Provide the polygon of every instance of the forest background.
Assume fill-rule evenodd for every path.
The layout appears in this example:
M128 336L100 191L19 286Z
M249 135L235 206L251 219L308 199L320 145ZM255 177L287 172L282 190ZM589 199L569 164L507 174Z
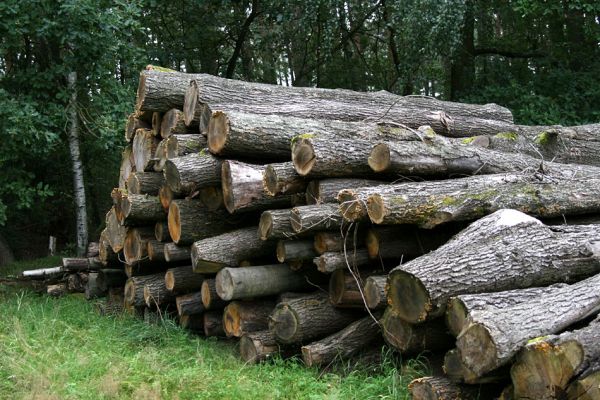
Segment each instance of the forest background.
M190 72L202 72L229 78L286 85L365 90L384 90L404 95L425 95L447 100L478 103L494 102L512 109L517 123L534 125L600 123L600 2L596 0L385 0L374 1L304 0L5 0L0 5L0 247L9 247L16 258L29 258L45 255L49 235L57 236L61 250L72 253L76 246L76 205L73 186L73 172L68 140L74 122L80 145L87 202L87 223L90 241L97 238L111 201L109 193L117 183L126 116L133 111L139 71L149 64Z

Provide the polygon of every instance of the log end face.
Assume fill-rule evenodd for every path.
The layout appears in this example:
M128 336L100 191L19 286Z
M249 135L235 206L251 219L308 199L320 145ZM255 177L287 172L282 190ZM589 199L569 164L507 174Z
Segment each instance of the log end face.
M389 147L385 143L381 143L374 146L368 158L368 163L371 168L374 172L382 172L387 170L391 165L391 160Z
M227 337L240 337L241 335L240 312L239 314L238 305L234 302L228 305L224 310L223 315L223 327Z
M464 330L458 338L456 343L464 366L477 377L481 376L497 367L498 354L496 345L490 333L486 327L480 324L474 324Z
M366 304L369 309L375 309L379 307L380 301L380 291L376 281L370 278L367 278L363 290Z
M222 111L214 111L211 116L208 125L208 144L209 150L215 154L219 154L224 148L228 138L229 137L230 125L228 117L226 113Z
M343 303L346 285L346 276L345 269L338 269L333 272L330 277L329 284L329 297L331 304L336 305Z
M228 301L233 300L234 294L234 286L235 284L229 268L224 268L218 272L215 279L215 283L217 295L223 300Z
M209 282L208 280L204 280L201 285L201 291L200 289L202 302L205 309L209 309L211 304L211 298Z
M318 365L322 364L321 363L316 354L313 354L312 347L311 345L307 345L301 347L302 358L306 366L311 367Z
M184 121L185 125L189 127L193 122L197 106L198 106L198 88L194 81L192 81L189 86L186 90L184 97L183 111L184 115Z
M388 344L401 352L407 351L410 347L410 339L412 335L412 329L411 325L397 316L388 308L385 313L381 321L383 337Z
M174 243L178 244L181 238L181 217L179 207L177 202L171 202L169 206L168 217L168 227L169 233Z
M128 279L126 282L124 290L124 301L126 305L133 305L135 301L135 283L133 279Z
M164 169L165 179L167 183L169 189L174 193L179 193L181 190L181 178L177 166L170 160L165 161ZM164 205L161 200L162 205Z
M446 314L446 324L450 332L454 336L458 336L462 331L465 326L467 319L467 312L463 303L457 298L452 298L448 303Z
M165 285L167 289L167 290L172 292L175 286L175 279L173 271L169 270L165 273Z
M378 235L371 229L367 231L365 238L365 245L370 259L376 259L379 254L379 240Z
M289 344L294 343L297 336L297 332L299 327L298 321L298 317L294 311L285 303L280 303L271 316L269 324L269 329L274 335L279 342Z
M428 292L420 280L413 275L397 269L390 274L388 282L388 302L394 313L406 321L412 323L417 323L425 321L431 308L431 300Z
M381 224L383 221L386 213L386 209L385 204L382 197L378 194L375 194L368 197L367 202L367 212L369 217L373 223L377 224Z
M316 157L312 143L308 139L304 138L300 138L293 144L292 149L292 160L294 167L296 171L299 175L304 176L308 175L311 171L316 161Z
M221 173L222 189L223 197L223 201L228 212L233 214L235 211L235 196L233 192L233 183L231 171L231 165L227 160L222 163Z
M280 188L278 183L278 179L277 172L272 165L267 165L267 166L263 174L263 183L264 189L267 194L271 196L276 196L280 192Z
M280 263L284 263L286 260L286 256L285 243L283 240L279 240L277 244L276 251L276 255L277 259Z
M258 235L261 240L267 240L270 236L272 232L273 228L273 219L271 213L268 211L266 211L261 214L258 230ZM279 249L277 252L279 260ZM284 261L279 261L282 262Z
M140 74L140 78L137 90L136 99L136 111L139 112L143 111L143 105L145 100L146 90L146 74L142 71Z

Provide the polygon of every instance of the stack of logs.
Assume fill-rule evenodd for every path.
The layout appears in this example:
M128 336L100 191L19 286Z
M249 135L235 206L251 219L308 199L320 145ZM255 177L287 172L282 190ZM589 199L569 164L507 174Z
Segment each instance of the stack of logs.
M249 362L300 353L306 365L325 365L372 348L381 349L380 338L403 354L417 354L424 351L445 352L444 376L422 378L410 384L414 399L448 398L597 398L600 379L600 320L594 319L600 309L600 225L594 215L600 212L600 125L533 127L515 125L511 113L501 106L452 103L424 97L403 97L384 92L361 93L344 90L286 87L229 80L207 75L155 71L151 67L141 73L135 112L128 118L119 181L99 244L100 257L107 270L121 269L121 278L108 281L107 311L124 306L127 311L153 320L153 315L174 315L183 327L207 336L239 337L241 357Z

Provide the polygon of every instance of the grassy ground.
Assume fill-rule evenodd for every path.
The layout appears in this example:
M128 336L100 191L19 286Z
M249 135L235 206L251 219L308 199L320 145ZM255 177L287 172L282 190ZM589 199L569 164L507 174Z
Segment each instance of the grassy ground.
M418 374L417 362L409 362L410 367L403 367L389 354L379 368L337 365L335 373L306 367L298 360L277 360L259 365L246 365L239 360L234 342L220 341L193 336L183 331L169 320L158 326L151 326L131 317L99 317L93 310L92 304L77 294L55 299L0 284L0 399L251 399L408 399L406 384ZM22 264L10 267L11 273L40 265Z

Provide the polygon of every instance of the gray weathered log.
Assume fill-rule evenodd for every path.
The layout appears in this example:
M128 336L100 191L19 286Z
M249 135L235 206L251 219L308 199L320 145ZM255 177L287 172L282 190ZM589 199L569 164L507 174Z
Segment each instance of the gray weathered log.
M446 376L452 381L456 383L483 384L503 382L507 381L510 377L509 372L509 368L503 367L481 377L478 377L472 373L469 369L465 367L459 354L458 349L455 348L448 351L444 356L443 369ZM515 391L512 388L511 392Z
M205 309L202 303L202 300L200 292L195 292L186 294L177 296L175 301L178 313L179 316L186 315L198 314L203 313Z
M130 226L151 224L154 225L156 221L165 220L167 216L157 196L152 196L145 194L133 194L129 193L121 197L120 206L122 214L122 217L119 222L123 225Z
M223 312L223 327L227 337L234 337L241 338L245 333L260 331L267 329L269 322L269 316L275 306L274 302L267 300L253 301L233 301L226 306Z
M121 265L120 255L121 253L114 252L112 248L109 243L107 229L106 227L101 233L99 240L99 259L102 265L106 267L110 267L117 266Z
M338 206L335 204L320 204L318 205L311 205L295 207L290 211L290 222L295 232L300 233L312 232L322 230L330 230L339 229L342 225L343 221Z
M162 148L157 149L156 157L158 160L155 164L155 170L159 171L163 170L167 160L193 153L197 153L206 148L207 142L205 137L200 134L173 134L161 142Z
M171 268L166 271L164 280L167 290L176 293L184 293L192 291L200 291L204 279L203 275L195 273L190 265L179 267Z
M301 240L280 240L277 245L276 253L278 261L281 263L293 260L311 260L318 255L314 249L314 241L310 239L305 239Z
M261 215L258 230L258 235L261 240L284 239L292 239L298 236L298 235L293 229L290 219L290 215L291 209L279 209L277 210L270 210L264 211Z
M164 276L162 280L154 281L154 280L145 282L143 292L145 305L150 308L154 308L166 304L175 302L175 297L174 293L170 291L166 288Z
M153 112L152 115L152 125L151 129L154 136L160 136L161 125L163 114L162 112Z
M452 235L458 232L457 228L453 226L444 226L437 229L426 230L417 228L413 226L390 226L374 227L367 230L365 237L365 245L371 259L392 258L396 258L405 262L411 259L427 253L438 248L449 240Z
M331 179L314 180L309 183L306 189L306 203L309 205L327 203L336 203L337 201L338 195L341 190L359 188L383 185L387 182L381 181L364 179L348 178L335 178Z
M173 108L182 109L184 102L184 96L190 81L200 74L187 74L174 71L161 71L150 69L141 72L137 91L136 104L136 112L150 111L165 112Z
M367 308L363 288L365 282L368 277L383 272L370 269L358 271L353 269L351 274L347 267L342 269L338 269L332 272L329 278L329 284L328 289L330 301L335 307L350 308Z
M307 182L305 178L299 175L295 170L292 162L283 162L281 163L275 163L267 165L263 173L263 187L266 193L271 196L275 196L279 195L301 193L305 191L307 186Z
M105 228L106 233L105 237L113 251L117 253L122 250L127 230L125 226L121 225L117 217L116 211L114 206L107 212L105 220L106 230Z
M152 125L148 121L138 118L135 113L131 113L128 117L125 129L125 138L128 143L134 138L135 132L139 129L151 129Z
M161 121L160 130L160 135L163 139L167 139L172 135L177 135L184 134L188 133L188 128L185 124L184 117L184 113L178 109L174 108L166 112L163 116ZM196 132L198 131L192 131L189 133Z
M154 158L158 144L161 141L153 135L151 130L143 129L139 129L135 135L132 144L132 152L136 171L154 171Z
M382 193L389 190L389 185L377 185L373 186L360 187L352 189L344 189L339 192L337 196L338 203L340 204L340 212L345 221L352 222L368 221L369 219L367 209L367 200L370 195L375 194Z
M180 193L189 194L204 186L216 185L221 183L221 161L204 150L198 153L193 153L180 157L173 158L166 161L164 171L167 184L174 193Z
M318 270L323 273L331 273L339 269L345 269L349 267L356 268L369 264L370 260L366 249L354 249L345 253L343 252L326 252L313 259L313 263L317 266Z

